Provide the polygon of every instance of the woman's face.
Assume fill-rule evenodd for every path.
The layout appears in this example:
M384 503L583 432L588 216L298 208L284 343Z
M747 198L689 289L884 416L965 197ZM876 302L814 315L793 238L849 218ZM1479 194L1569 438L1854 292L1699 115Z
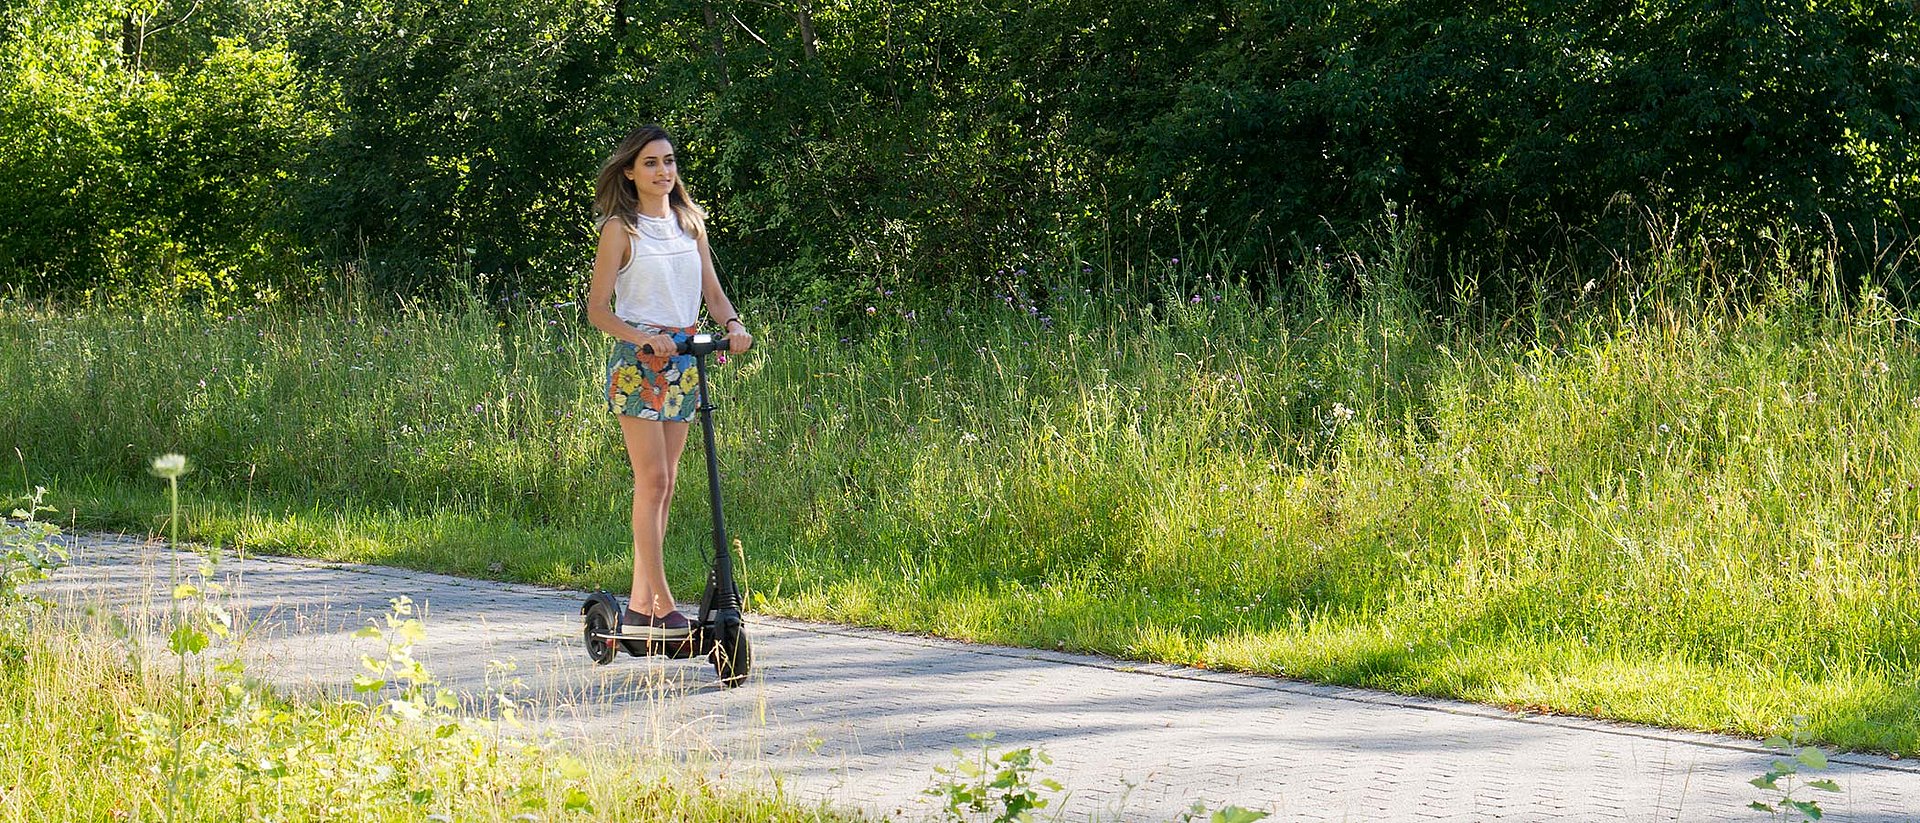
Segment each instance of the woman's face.
M636 193L643 198L668 196L677 181L677 168L672 145L663 139L646 144L635 158L632 166L626 172L626 176L634 182Z

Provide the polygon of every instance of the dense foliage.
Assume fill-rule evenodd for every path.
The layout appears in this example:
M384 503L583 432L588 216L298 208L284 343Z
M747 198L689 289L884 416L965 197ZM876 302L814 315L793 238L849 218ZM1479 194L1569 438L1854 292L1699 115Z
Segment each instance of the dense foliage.
M498 295L575 290L588 252L590 177L601 154L634 123L660 120L679 133L697 191L714 210L722 260L749 293L835 298L872 286L1004 287L1018 270L1106 278L1200 239L1262 285L1291 276L1291 261L1342 245L1401 208L1428 227L1427 259L1473 264L1426 267L1429 291L1446 291L1443 272L1518 270L1554 289L1580 285L1603 266L1675 238L1764 255L1784 232L1808 233L1849 271L1909 283L1920 185L1920 18L1909 1L1795 4L1774 0L1458 4L1418 0L1229 0L1187 5L1141 0L780 0L483 0L454 4L416 0L135 0L6 0L0 59L0 280L33 294L184 295L225 300L302 291L342 270L385 293L423 293L466 282Z

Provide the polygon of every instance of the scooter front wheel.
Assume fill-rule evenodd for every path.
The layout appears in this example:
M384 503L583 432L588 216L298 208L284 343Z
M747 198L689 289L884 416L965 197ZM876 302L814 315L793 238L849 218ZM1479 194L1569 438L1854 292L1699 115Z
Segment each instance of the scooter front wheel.
M729 688L736 687L745 681L751 667L751 649L744 627L738 623L723 624L716 633L715 644L710 655L720 682Z

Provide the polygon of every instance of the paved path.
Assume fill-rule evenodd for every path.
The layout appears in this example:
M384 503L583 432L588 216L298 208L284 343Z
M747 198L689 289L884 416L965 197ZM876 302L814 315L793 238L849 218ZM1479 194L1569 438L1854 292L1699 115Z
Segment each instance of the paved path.
M589 665L580 646L578 592L293 558L267 557L220 565L239 593L236 608L259 626L249 642L253 670L292 690L343 688L373 642L348 636L402 594L427 607L426 638L415 651L445 682L483 693L488 660L514 660L537 722L563 736L695 758L720 773L755 781L778 773L789 794L907 819L930 817L936 809L920 794L957 747L978 749L968 733L993 731L997 748L1041 747L1056 761L1042 771L1072 790L1061 808L1069 820L1169 820L1199 801L1268 810L1284 821L1440 821L1765 820L1745 805L1760 796L1746 781L1763 772L1770 757L1750 741L1572 719L1520 716L1485 706L1087 656L987 646L763 617L753 617L754 673L738 690L719 689L706 662L622 657L607 667ZM104 605L134 619L165 607L172 551L129 538L89 534L72 542L72 564L44 587L57 599ZM1846 792L1821 798L1830 820L1878 823L1920 820L1920 768L1905 761L1848 755L1827 772Z

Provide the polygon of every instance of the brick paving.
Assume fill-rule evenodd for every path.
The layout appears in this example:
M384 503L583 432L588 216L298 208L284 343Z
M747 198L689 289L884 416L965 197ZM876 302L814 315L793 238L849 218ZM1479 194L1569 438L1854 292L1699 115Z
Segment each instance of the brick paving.
M1068 820L1171 820L1198 802L1262 809L1285 821L1747 821L1768 819L1746 805L1761 795L1746 782L1764 772L1772 755L1749 740L1567 718L1518 715L1481 705L1090 656L990 646L753 615L754 673L740 689L720 689L706 661L621 657L610 666L592 666L581 648L578 592L288 557L251 557L219 566L249 624L250 670L291 692L344 690L374 641L349 637L403 594L425 608L426 637L414 651L443 681L477 695L486 691L488 661L513 661L535 726L581 745L610 745L671 756L728 777L779 785L788 796L909 820L934 816L932 801L920 794L958 749L978 751L970 733L993 732L997 749L1037 746L1055 760L1040 771L1071 790L1054 808ZM165 608L171 550L111 534L71 538L72 564L41 588L57 601L103 606L136 622ZM1920 821L1920 767L1878 756L1843 755L1826 771L1845 791L1820 797L1828 820L1873 823Z

